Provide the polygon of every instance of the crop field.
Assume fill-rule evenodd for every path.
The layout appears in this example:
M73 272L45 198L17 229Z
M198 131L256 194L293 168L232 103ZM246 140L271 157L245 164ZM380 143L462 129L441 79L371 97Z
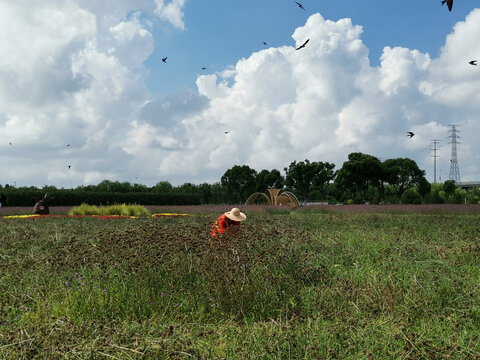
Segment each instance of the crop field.
M177 208L191 215L180 217L141 217L133 219L70 218L64 217L24 219L0 218L0 359L414 359L480 359L480 207L381 207L329 206L295 210L242 207L248 218L237 235L224 237L211 246L210 226L229 207ZM23 210L2 208L0 215L18 213Z

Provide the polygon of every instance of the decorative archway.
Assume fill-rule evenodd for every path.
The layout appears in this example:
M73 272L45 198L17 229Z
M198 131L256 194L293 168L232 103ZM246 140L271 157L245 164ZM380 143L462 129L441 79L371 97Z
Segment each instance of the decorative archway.
M256 192L249 196L249 197L245 203L245 205L254 205L256 200L259 196L263 197L266 201L267 205L274 206L286 206L294 208L299 207L300 203L297 198L293 193L288 191L284 191L281 189L268 189L266 193Z

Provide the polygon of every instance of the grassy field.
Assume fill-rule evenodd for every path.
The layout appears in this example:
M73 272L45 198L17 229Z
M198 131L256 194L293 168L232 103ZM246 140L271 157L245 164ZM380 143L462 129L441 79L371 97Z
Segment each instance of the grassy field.
M250 211L241 232L235 237L226 236L210 248L209 230L219 212L198 211L187 217L122 219L72 218L0 219L0 359L252 359L480 359L480 211L460 211L451 211L337 211L321 209L310 211Z

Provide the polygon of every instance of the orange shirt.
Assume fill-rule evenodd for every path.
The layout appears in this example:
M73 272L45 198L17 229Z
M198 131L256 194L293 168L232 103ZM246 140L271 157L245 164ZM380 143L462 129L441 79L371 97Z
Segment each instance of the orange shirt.
M225 214L222 214L216 221L212 226L212 228L211 233L212 237L216 237L221 234L222 234L229 228L230 228L229 232L235 233L239 230L240 222L229 219Z

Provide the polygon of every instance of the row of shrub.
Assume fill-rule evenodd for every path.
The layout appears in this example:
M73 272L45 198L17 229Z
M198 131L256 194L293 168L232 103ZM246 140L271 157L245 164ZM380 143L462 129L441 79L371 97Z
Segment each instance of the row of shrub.
M99 207L87 204L82 204L71 209L68 215L109 215L132 216L141 216L150 215L150 212L144 207L140 205L135 205L119 204L107 206L99 206Z
M201 201L199 196L195 194L163 193L130 193L108 192L92 192L64 189L48 192L55 199L51 202L51 206L78 206L85 203L93 205L137 204L152 205L199 205ZM5 206L32 206L39 200L43 198L45 190L23 190L11 191L4 193L0 202Z

